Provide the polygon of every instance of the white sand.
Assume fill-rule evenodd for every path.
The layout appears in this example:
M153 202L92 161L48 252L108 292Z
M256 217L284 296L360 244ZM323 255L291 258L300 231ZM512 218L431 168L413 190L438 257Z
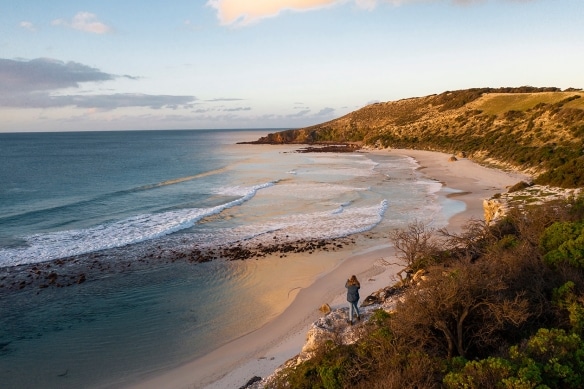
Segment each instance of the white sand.
M401 267L396 265L383 267L379 265L381 257L390 262L396 262L392 248L387 244L372 247L366 251L349 256L330 272L316 280L313 284L299 291L291 305L280 315L256 331L241 337L200 358L138 384L134 388L160 388L177 389L181 388L236 389L242 386L253 376L265 377L271 374L276 368L301 351L307 330L320 314L318 308L324 303L329 303L333 309L346 306L344 282L353 273L361 280L361 295L366 296L379 289L394 283L393 277ZM372 151L379 155L395 154L414 157L421 166L421 170L427 177L442 182L446 187L463 191L455 198L465 202L467 210L450 218L448 228L455 232L470 218L483 219L482 201L497 193L505 192L506 188L529 177L483 167L465 159L449 162L450 155L441 153L415 150Z

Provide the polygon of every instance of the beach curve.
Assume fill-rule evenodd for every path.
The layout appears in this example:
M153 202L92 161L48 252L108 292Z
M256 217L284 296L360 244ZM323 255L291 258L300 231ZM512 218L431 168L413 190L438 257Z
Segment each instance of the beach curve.
M264 377L271 374L276 368L300 352L305 340L306 333L310 326L319 316L318 307L326 302L334 309L345 306L343 283L349 275L356 274L362 281L362 295L365 296L392 283L392 278L401 267L397 265L379 266L379 258L391 263L398 262L390 245L374 241L369 249L351 253L329 272L316 279L310 286L299 290L291 304L279 315L257 330L242 336L218 348L206 355L169 371L156 373L142 381L128 387L133 388L204 388L208 389L239 388L254 376ZM456 200L463 201L465 205L464 211L458 213L449 218L447 228L451 231L459 231L469 219L483 219L483 200L491 197L495 194L505 192L508 187L522 180L530 180L527 175L484 167L464 158L451 162L449 154L419 150L394 149L386 150L364 151L382 157L390 154L407 156L416 160L422 173L428 178L441 182L443 186L442 196L448 196L446 189L457 190Z

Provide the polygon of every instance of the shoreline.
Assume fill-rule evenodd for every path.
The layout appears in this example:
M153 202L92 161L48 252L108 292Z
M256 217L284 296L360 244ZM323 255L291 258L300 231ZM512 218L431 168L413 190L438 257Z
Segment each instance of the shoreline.
M382 244L378 241L367 249L351 253L329 272L319 277L309 286L299 291L290 305L279 315L258 329L240 337L214 350L208 354L169 371L162 372L127 387L132 388L204 388L208 389L239 388L255 376L265 377L273 373L275 369L300 352L310 325L321 315L317 309L326 302L334 309L346 306L344 295L344 283L348 276L355 274L362 281L361 295L364 297L394 282L392 278L402 266L397 265L381 266L380 258L393 263L397 262L393 250L389 244ZM453 232L459 232L470 218L483 219L483 200L491 197L495 194L505 192L507 187L527 178L527 176L484 167L466 159L450 162L450 154L418 150L393 149L389 150L365 150L366 153L382 156L392 154L407 156L416 160L423 175L443 184L438 196L464 202L465 210L450 216L446 227ZM452 193L448 189L457 191Z

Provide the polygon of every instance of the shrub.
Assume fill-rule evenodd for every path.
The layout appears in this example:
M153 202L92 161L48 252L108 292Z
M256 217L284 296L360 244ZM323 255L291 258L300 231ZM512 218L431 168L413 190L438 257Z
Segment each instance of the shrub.
M509 350L509 358L491 357L477 361L467 361L462 367L452 364L451 371L445 376L444 381L445 386L450 389L501 388L517 389L522 388L565 388L572 389L581 388L584 383L584 344L578 334L568 334L562 329L540 329L540 330L527 341L518 346L512 346Z
M546 264L553 266L557 266L561 264L568 264L574 267L584 269L584 223L580 222L556 222L545 230L540 240L540 246L545 254L543 259Z
M578 297L575 292L575 284L573 281L569 281L560 287L555 289L553 295L553 301L558 307L568 312L569 321L572 331L580 335L584 334L584 306Z
M523 383L530 383L534 386L542 384L552 388L581 388L584 384L584 344L578 334L567 334L563 329L548 329L542 328L523 345L511 347L509 351L510 358L517 366L517 373L515 377L511 377L503 381L508 387L518 387L509 385Z
M513 376L515 368L511 362L503 358L489 357L489 358L477 361L469 361L463 364L462 366L446 375L443 381L447 389L476 389L501 387L503 379Z

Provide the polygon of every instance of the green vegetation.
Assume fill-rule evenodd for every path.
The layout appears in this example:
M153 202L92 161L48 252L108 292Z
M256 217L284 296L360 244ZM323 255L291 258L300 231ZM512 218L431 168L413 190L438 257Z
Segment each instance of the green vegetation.
M508 357L491 357L475 361L466 361L462 359L454 362L452 370L444 378L445 387L449 389L486 388L507 388L511 389L520 388L582 388L584 384L584 341L577 333L568 333L562 329L548 329L542 328L534 335L520 345L511 347L507 353Z
M323 344L313 358L294 367L283 370L275 387L280 388L505 388L584 388L584 265L580 259L584 249L584 197L510 212L505 219L490 227L479 221L469 221L461 233L454 234L446 230L427 230L419 222L389 238L400 245L397 253L411 265L425 269L427 278L419 284L407 286L392 315L379 309L360 329L360 340L348 346L331 340Z
M514 94L494 94L486 96L480 103L476 105L476 109L483 111L487 114L499 116L504 114L509 111L517 111L524 112L533 108L540 104L556 104L567 98L569 98L577 94L573 92L542 92L544 93ZM584 109L584 100L573 103L573 108L577 108Z
M544 262L551 266L556 266L567 263L574 267L584 269L584 223L580 222L576 223L572 222L556 222L545 230L542 235L540 246L545 254L543 258Z

